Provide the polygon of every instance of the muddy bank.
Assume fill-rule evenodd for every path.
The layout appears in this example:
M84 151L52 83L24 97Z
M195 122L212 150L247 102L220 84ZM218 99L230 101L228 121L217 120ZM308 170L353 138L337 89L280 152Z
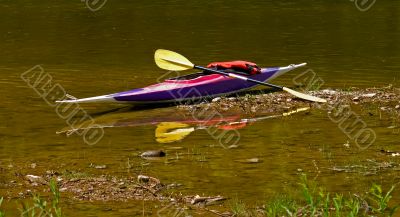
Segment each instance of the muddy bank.
M326 99L329 103L315 103L303 100L284 92L262 93L248 94L243 96L219 97L214 99L209 102L205 102L198 104L190 105L186 104L178 105L179 110L186 113L191 113L211 111L217 111L221 113L232 112L241 112L249 114L264 113L283 113L300 108L307 107L323 109L329 109L338 105L379 106L380 111L391 112L396 114L400 114L400 89L389 85L389 86L378 88L370 88L362 89L353 87L345 90L341 89L327 89L315 91L308 91L299 90L299 91Z
M49 193L48 187L51 180L55 180L64 197L73 198L77 200L88 201L110 201L149 200L170 203L172 202L186 206L194 206L201 207L218 204L227 198L218 195L214 196L184 195L177 193L173 193L169 190L179 189L182 185L174 183L163 183L157 178L142 174L129 176L93 175L87 173L76 171L57 171L51 170L43 171L30 168L18 168L21 172L12 172L16 168L0 168L2 170L10 172L3 179L0 187L10 189L6 194L0 195L7 199L21 199L28 198L36 194Z

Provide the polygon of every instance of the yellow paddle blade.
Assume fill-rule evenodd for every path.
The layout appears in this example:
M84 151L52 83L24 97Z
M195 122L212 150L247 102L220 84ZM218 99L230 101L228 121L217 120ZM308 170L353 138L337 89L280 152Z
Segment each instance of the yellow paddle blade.
M300 98L311 101L316 102L326 103L327 101L327 100L317 97L309 95L295 91L286 87L283 87L283 90L299 98Z
M154 58L157 65L159 67L166 70L176 71L180 71L184 70L193 69L194 65L194 64L189 61L188 59L181 55L175 52L167 50L162 49L158 49L155 53Z
M158 124L156 129L155 132L156 141L160 143L171 143L176 141L180 141L182 140L192 132L196 129L193 128L186 124L177 122L162 122Z

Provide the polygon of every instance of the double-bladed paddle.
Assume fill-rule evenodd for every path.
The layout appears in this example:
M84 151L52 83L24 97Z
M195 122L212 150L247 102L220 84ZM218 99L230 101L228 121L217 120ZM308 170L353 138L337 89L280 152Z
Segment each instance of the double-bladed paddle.
M315 102L320 102L324 103L327 102L326 100L321 98L309 95L295 91L286 87L276 85L256 80L246 77L232 73L229 73L196 65L192 63L185 57L175 52L167 50L161 49L156 50L154 58L157 65L161 68L166 70L177 71L181 71L196 68L194 69L198 69L215 73L239 79L250 82L256 83L262 85L271 87L285 91L299 98Z

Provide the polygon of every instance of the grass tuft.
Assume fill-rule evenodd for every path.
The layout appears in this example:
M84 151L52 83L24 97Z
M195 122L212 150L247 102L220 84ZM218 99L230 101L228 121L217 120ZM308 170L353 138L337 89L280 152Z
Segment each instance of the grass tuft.
M374 184L367 195L365 195L365 199L355 194L350 195L336 194L333 196L322 188L317 188L315 184L308 181L306 175L300 177L301 181L299 184L301 188L302 199L298 200L291 199L289 195L273 199L272 201L268 202L264 212L265 216L316 216L329 217L334 216L338 217L347 216L351 217L360 216L394 216L399 206L390 207L389 202L392 196L395 186L392 186L386 193L382 190L381 186Z
M0 211L0 217L4 217L5 216L5 212L1 210ZM0 197L0 208L1 206L3 201L3 197Z
M59 189L57 183L53 178L50 182L50 187L51 193L50 202L46 201L47 200L42 199L40 195L35 194L32 199L32 203L30 204L23 202L21 202L21 206L20 210L21 214L22 217L62 217L62 215L61 208L59 204L60 200L60 194Z
M232 212L234 216L248 216L248 213L246 205L242 201L237 198L234 198L229 205Z

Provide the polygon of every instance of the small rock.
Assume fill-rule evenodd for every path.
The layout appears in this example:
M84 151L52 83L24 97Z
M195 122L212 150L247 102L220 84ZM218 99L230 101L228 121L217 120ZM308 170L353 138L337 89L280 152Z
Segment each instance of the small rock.
M218 102L221 98L222 97L217 97L213 99L212 98L212 102Z
M60 192L64 192L67 191L67 188L65 187L59 189Z
M33 169L35 169L37 165L36 163L33 163L29 166Z
M94 168L97 169L106 169L107 166L105 165L94 165Z
M397 106L396 104L395 109L400 109L400 104L398 105Z
M358 101L359 99L358 95L357 97L355 97L351 100L355 101Z
M321 91L323 92L321 93L332 95L338 93L336 91L327 89L325 89Z
M160 150L152 150L144 152L140 155L140 156L144 158L151 157L165 157L166 155L166 153L164 151Z
M385 107L380 107L380 110L385 111L388 109Z
M107 180L107 178L103 177L100 177L92 179L97 182L106 182Z
M139 183L140 182L146 183L149 182L150 178L149 176L142 175L138 175L137 179Z
M27 175L25 176L28 181L34 184L38 183L42 184L46 184L46 181L40 176L31 175Z
M377 94L375 93L369 93L367 94L363 94L362 97L370 98L375 96Z
M173 183L168 185L167 184L167 189L176 188L180 187L181 186L183 185L179 183Z

